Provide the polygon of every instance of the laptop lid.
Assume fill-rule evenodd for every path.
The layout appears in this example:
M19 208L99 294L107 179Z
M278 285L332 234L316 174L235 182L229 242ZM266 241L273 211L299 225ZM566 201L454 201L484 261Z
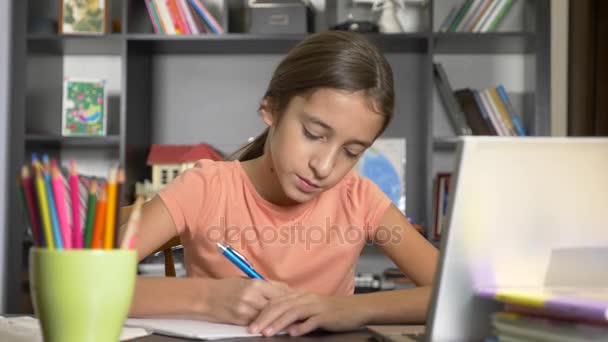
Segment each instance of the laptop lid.
M430 340L480 340L490 335L490 314L502 307L491 301L475 296L475 288L543 287L552 253L555 249L572 248L594 248L608 246L608 166L608 139L591 138L499 137L465 137L458 143L456 169L453 175L448 212L449 223L442 239L440 261L427 328Z

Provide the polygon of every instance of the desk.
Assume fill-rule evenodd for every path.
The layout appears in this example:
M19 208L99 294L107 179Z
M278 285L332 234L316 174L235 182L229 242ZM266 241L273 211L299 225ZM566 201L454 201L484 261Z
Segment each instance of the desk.
M320 341L329 342L368 342L376 340L373 334L367 329L364 328L359 330L350 332L340 333L314 332L305 336L295 337L291 337L287 335L268 337L236 338L217 340L215 341L228 342L261 342L284 341L300 342L304 341L309 342L316 342ZM133 340L135 342L175 342L192 341L192 340L155 335L148 336ZM391 326L402 332L407 330L409 332L418 332L423 330L425 326L414 325L409 326Z
M301 341L316 342L320 341L339 342L351 341L356 342L369 342L375 339L373 333L366 328L361 329L349 332L339 333L333 333L316 331L307 335L298 337L291 337L287 335L282 335L271 337L265 337L261 336L248 338L232 338L217 340L215 341L230 342L260 342L283 341ZM136 342L173 342L196 341L191 339L179 338L153 334L151 335L130 340ZM388 333L401 332L419 332L424 330L424 325L391 325L389 326L373 326L379 328ZM4 314L1 316L10 317L20 316L22 315Z
M372 335L367 329L357 331L344 333L315 333L304 336L296 337L291 337L287 335L268 337L235 338L216 340L214 341L229 342L263 342L282 341L299 342L303 341L314 342L324 341L341 342L368 342L372 341ZM194 340L170 337L158 335L152 335L133 340L133 342L177 342L192 341Z

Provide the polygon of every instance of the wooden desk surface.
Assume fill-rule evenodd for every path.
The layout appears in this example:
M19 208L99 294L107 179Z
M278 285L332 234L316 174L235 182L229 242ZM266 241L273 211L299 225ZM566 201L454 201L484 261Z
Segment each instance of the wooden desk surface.
M343 333L333 333L317 332L304 336L296 337L292 337L285 335L270 337L235 338L217 340L215 341L230 342L260 342L283 341L299 342L304 341L313 342L324 341L343 342L347 341L358 342L366 342L375 341L374 336L368 329L364 328L363 329L355 331ZM133 340L136 342L174 342L193 341L188 339L183 339L157 335L148 336ZM419 329L423 329L423 326L407 326L412 328L412 331L419 331ZM395 328L400 330L404 329L404 326L394 326Z

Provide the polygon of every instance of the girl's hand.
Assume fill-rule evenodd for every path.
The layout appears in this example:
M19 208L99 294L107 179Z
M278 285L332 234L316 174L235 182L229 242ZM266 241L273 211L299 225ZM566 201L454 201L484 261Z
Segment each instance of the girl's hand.
M240 325L248 325L272 299L285 295L291 291L287 285L279 282L236 277L216 280L211 278L205 292L205 307L208 314L205 318L210 321Z
M355 308L347 301L347 297L329 297L298 291L293 291L285 295L271 299L267 305L249 326L249 332L254 333L261 333L266 336L271 336L284 330L292 336L299 336L320 328L330 331L345 331L355 329L365 324L365 318L362 311Z

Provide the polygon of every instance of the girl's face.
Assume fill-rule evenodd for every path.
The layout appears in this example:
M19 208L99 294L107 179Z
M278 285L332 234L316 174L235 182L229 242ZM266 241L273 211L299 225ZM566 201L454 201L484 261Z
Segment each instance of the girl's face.
M267 106L262 106L262 118L271 127L269 139L267 143L270 160L280 187L281 196L286 203L302 203L308 201L337 184L354 166L366 148L370 146L381 130L385 117L371 110L365 97L360 91L355 93L332 89L318 89L310 97L297 96L292 99L279 122L269 111Z

